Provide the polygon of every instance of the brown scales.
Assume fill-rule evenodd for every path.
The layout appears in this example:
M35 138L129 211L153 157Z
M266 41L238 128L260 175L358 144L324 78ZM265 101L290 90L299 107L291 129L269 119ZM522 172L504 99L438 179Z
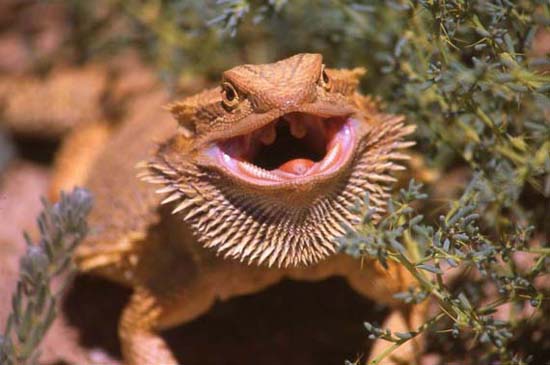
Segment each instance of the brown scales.
M402 140L415 129L403 124L403 118L382 113L371 100L355 91L363 69L341 70L325 68L319 54L301 54L273 64L239 66L225 72L221 85L170 105L180 128L159 117L161 96L148 105L142 104L139 111L106 141L97 144L104 149L87 169L85 181L77 181L63 163L57 176L71 176L72 181L55 180L59 187L81 182L95 194L95 206L90 218L92 233L78 250L76 260L81 270L96 273L131 286L135 291L121 318L119 331L125 364L177 364L174 356L157 331L188 321L207 311L214 301L259 291L286 277L298 280L319 280L336 275L346 277L351 287L360 293L395 308L383 326L401 332L417 328L423 321L424 305L405 305L392 297L396 293L406 290L413 282L404 269L392 263L387 271L374 262L361 268L360 262L336 252L335 238L343 233L343 226L355 224L359 218L352 208L368 193L376 221L383 214L394 172L403 168L397 163L408 158L398 151L413 144ZM352 118L357 121L352 157L325 175L305 176L299 183L289 179L278 185L249 183L219 163L209 151L229 140L255 133L290 113L294 115L316 115L343 121ZM418 352L419 341L411 341L397 351L396 358L412 363ZM370 356L376 356L390 344L377 340ZM73 155L78 165L78 154L62 150L62 156ZM136 178L136 164L140 170L140 179Z

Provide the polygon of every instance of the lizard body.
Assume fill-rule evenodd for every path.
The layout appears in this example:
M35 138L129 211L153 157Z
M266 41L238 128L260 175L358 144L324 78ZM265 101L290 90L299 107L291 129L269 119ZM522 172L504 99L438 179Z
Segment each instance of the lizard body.
M94 194L96 201L90 219L93 234L77 249L76 260L81 270L90 271L133 287L134 293L120 320L119 331L125 364L177 364L173 355L156 331L194 319L206 311L215 300L256 292L286 277L301 280L318 280L335 275L346 277L351 286L360 293L396 308L386 323L393 331L406 331L421 324L424 306L405 306L393 298L393 294L406 290L413 282L403 269L392 263L387 271L374 262L361 268L359 261L336 252L335 238L344 232L343 224L351 225L361 218L353 208L369 191L371 208L377 210L372 219L380 219L393 177L389 175L400 167L395 161L407 158L395 150L411 145L401 139L414 129L403 125L402 118L381 113L373 102L355 91L363 69L339 70L325 68L319 54L301 54L273 64L239 66L224 72L222 85L170 105L171 111L179 123L178 130L151 108L133 121L124 125L106 144L90 169L85 184ZM416 343L412 341L397 354L406 361L413 361ZM377 341L372 354L380 353L388 344ZM140 179L136 178L135 164L140 168Z

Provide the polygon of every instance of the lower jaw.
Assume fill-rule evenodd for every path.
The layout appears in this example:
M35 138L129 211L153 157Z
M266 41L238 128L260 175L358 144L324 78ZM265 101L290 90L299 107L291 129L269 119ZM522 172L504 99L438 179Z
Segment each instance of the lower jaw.
M287 162L276 169L266 170L247 161L237 159L232 157L216 144L209 149L207 154L213 161L216 167L231 178L252 187L276 189L278 187L282 188L292 186L298 192L304 192L313 184L318 184L324 181L328 182L341 173L352 160L356 142L356 130L359 122L349 117L343 122L341 127L327 144L327 150L323 159L317 162L298 158Z

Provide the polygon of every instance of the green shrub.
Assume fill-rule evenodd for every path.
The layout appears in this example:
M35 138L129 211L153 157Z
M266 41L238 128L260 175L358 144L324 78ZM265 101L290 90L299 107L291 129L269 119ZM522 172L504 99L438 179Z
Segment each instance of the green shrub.
M38 346L55 318L59 297L63 291L63 287L54 289L53 280L64 274L63 283L70 283L70 276L75 271L71 256L76 246L80 243L87 233L86 217L91 209L91 195L84 189L76 188L69 194L62 194L59 202L53 205L43 199L43 210L37 219L41 239L35 243L26 234L27 251L20 261L20 278L17 284L16 290L12 297L12 312L8 318L4 334L0 336L0 364L6 365L27 364L38 364L39 355Z

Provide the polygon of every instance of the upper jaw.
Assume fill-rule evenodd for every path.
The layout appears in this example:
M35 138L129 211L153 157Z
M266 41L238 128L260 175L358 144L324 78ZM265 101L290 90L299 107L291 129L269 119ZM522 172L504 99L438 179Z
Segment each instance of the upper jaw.
M230 122L231 126L222 130L212 131L197 139L196 145L203 147L211 143L221 140L250 133L267 125L281 116L295 112L305 113L325 117L350 116L356 113L358 110L347 101L336 99L337 100L318 101L296 105L282 105L260 113L252 111L249 113Z
M335 176L341 174L352 161L356 148L359 123L354 117L353 109L339 107L335 105L326 105L314 107L309 106L283 112L273 113L267 121L255 122L255 128L247 129L242 133L212 142L204 149L203 155L212 167L232 179L249 186L273 190L279 188L297 188L329 180Z

